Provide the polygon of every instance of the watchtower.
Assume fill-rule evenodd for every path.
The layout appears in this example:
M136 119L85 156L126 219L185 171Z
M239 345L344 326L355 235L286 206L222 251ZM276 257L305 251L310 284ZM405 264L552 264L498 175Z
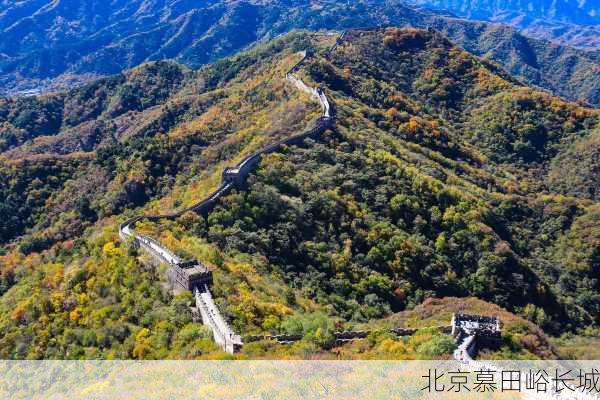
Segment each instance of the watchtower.
M458 313L452 315L452 322L451 324L453 336L466 335L475 335L481 337L499 337L501 332L500 325L500 321L498 317L493 317L477 315L473 315Z
M193 291L195 287L202 285L210 285L212 282L212 273L206 266L195 260L192 261L180 262L176 264L171 264L171 267L167 271L167 277L170 286L175 289L181 289Z
M235 167L228 167L223 170L221 180L223 182L232 182L236 184L240 182L241 178L240 173L240 169Z

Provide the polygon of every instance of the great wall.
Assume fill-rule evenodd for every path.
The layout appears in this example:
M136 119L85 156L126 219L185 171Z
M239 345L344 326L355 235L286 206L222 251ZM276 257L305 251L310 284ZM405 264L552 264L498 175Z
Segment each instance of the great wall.
M159 263L164 263L168 265L167 276L170 286L174 288L193 291L196 303L196 308L204 324L211 329L215 342L221 346L226 352L233 353L239 350L243 344L241 336L234 332L223 317L214 301L209 288L212 282L212 275L210 269L197 260L184 261L167 248L154 239L137 233L134 229L135 224L142 220L157 221L163 219L175 219L187 212L191 211L201 214L207 214L219 199L228 193L233 188L243 183L252 169L264 155L278 151L282 146L301 144L305 139L315 137L332 127L334 116L327 97L321 88L313 88L307 85L294 74L310 55L305 50L300 61L293 66L285 75L285 79L295 86L298 90L308 93L319 102L322 108L322 116L318 118L313 128L300 134L276 142L246 157L234 167L224 168L219 187L211 194L204 199L188 208L171 214L159 215L142 215L127 220L119 226L119 235L122 240L132 240L133 244Z
M184 261L167 248L154 239L137 233L133 228L137 222L142 220L157 221L163 219L175 219L190 211L205 215L209 212L220 198L229 193L232 188L240 186L263 155L269 154L277 151L286 145L298 145L308 138L314 138L333 126L335 114L322 88L313 88L307 85L294 74L311 54L304 50L301 58L285 75L285 79L299 90L309 94L321 104L322 116L317 119L315 127L302 133L276 142L246 157L234 167L228 167L223 170L219 187L211 194L192 206L171 214L138 216L127 220L119 226L119 236L123 241L132 240L133 244L157 262L168 265L167 278L171 288L190 291L194 294L197 312L205 325L211 329L215 342L229 353L235 353L246 343L261 340L271 340L283 344L288 344L302 339L301 335L251 335L243 338L234 332L220 312L214 301L209 287L212 283L212 274L210 269L197 260ZM433 328L452 335L457 341L457 348L454 353L454 358L464 363L472 363L477 350L477 343L485 345L498 340L500 336L500 323L497 318L457 314L452 317L451 325L437 326ZM348 341L365 339L371 331L358 330L333 332L336 343L340 344ZM386 332L399 336L413 335L417 328L393 328ZM328 55L340 45L348 31L344 31L336 40Z
M514 372L514 367L509 370L501 368L499 364L474 359L477 353L477 346L496 346L501 339L500 322L499 318L462 314L453 314L451 323L452 329L451 333L458 343L453 355L455 360L459 362L463 371L477 372L486 371L501 374L505 372ZM527 374L520 374L519 390L525 399L532 400L598 400L599 397L587 392L566 390L562 391L539 391L527 381Z

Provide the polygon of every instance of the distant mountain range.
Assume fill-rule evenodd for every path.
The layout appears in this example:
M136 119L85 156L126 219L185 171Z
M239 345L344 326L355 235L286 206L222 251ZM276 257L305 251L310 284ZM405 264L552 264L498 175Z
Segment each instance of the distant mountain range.
M562 44L589 49L600 49L600 2L587 0L532 0L528 1L510 0L409 0L411 4L422 6L437 10L446 10L458 16L474 19L505 23L509 24L517 28L526 35L531 37L551 40Z
M525 1L519 0L410 0L414 4L429 6L439 9L445 9L459 15L474 19L498 21L514 20L525 24L537 20L548 20L570 24L587 25L595 25L600 24L600 2L588 0L531 0Z
M259 0L239 1L212 0L197 2L186 0L131 1L117 0L108 3L97 0L27 0L16 3L3 0L0 5L0 94L29 93L60 89L104 75L113 74L151 60L172 59L194 68L216 60L251 45L297 28L318 29L340 29L383 25L429 27L439 30L470 52L493 59L509 72L528 84L544 88L570 100L583 100L594 105L600 105L600 52L586 52L525 37L510 27L455 18L448 14L414 8L398 0L320 1Z

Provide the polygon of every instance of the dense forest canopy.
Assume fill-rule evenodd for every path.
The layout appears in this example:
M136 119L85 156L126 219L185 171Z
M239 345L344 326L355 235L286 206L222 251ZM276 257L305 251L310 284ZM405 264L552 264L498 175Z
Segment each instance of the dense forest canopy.
M331 52L336 36L295 32L194 72L172 63L152 63L57 96L28 99L32 120L22 117L14 99L3 102L5 126L26 132L24 141L5 141L2 169L0 284L0 356L7 358L151 358L220 356L207 331L189 314L190 294L173 295L163 290L164 273L116 236L118 223L133 215L164 212L188 206L217 187L222 169L276 139L294 134L311 125L319 114L319 107L282 78L306 48L315 53L297 73L313 85L323 87L337 110L336 126L321 137L265 157L244 186L227 195L207 217L188 212L175 221L142 222L136 227L180 253L203 261L214 270L214 297L236 330L245 333L302 333L306 340L289 348L260 343L246 347L241 357L305 357L332 349L332 330L364 326L382 326L409 318L411 325L428 326L410 310L454 310L452 297L473 298L460 304L475 311L502 312L507 323L500 355L558 357L544 332L559 334L596 326L600 322L598 166L599 112L527 87L488 61L469 54L435 31L389 28L377 30L351 30ZM427 330L405 340L376 333L351 354L368 357L428 358L446 355L453 347L443 335ZM40 118L48 104L56 104L59 118ZM80 144L93 124L96 140Z

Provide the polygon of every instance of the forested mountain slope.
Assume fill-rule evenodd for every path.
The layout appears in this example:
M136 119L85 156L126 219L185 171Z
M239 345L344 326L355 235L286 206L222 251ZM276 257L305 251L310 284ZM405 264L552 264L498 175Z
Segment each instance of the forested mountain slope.
M442 14L410 7L401 1L362 0L349 2L341 0L299 1L268 0L232 1L213 0L198 2L167 0L149 2L140 0L128 1L118 0L108 3L96 0L74 1L28 0L16 3L5 1L0 4L0 94L23 90L51 90L57 87L68 87L75 81L86 81L98 75L115 74L150 60L174 59L192 68L211 62L240 50L258 41L268 39L296 28L317 29L341 29L382 25L426 27L432 26L444 32L454 41L477 55L488 56L525 81L572 100L582 99L593 104L600 104L599 59L598 52L585 52L524 37L511 27L453 18Z
M123 74L106 78L63 94L1 100L3 122L0 145L0 160L8 177L0 183L3 193L1 241L5 243L45 218L34 217L38 212L67 220L58 235L72 236L90 218L100 217L120 212L127 206L140 205L159 193L165 194L176 178L188 169L198 168L196 161L201 149L212 144L217 148L211 158L218 160L245 146L259 144L246 142L244 136L262 127L261 134L289 133L302 126L311 115L303 115L304 105L284 102L281 97L289 96L290 89L276 78L282 68L298 56L289 54L282 62L282 66L269 64L271 53L284 51L281 42L260 53L252 53L243 58L219 62L197 72L192 72L177 64L164 62L149 63ZM260 78L275 80L279 92L264 94ZM62 212L74 208L77 212L70 218ZM228 136L235 133L241 137L235 140ZM72 207L77 197L80 206ZM295 41L303 43L296 35Z
M338 130L328 143L266 160L246 194L235 196L208 219L207 236L235 252L264 255L275 270L347 319L366 319L416 304L430 295L475 295L509 308L537 307L547 319L547 328L558 328L564 315L572 313L570 321L598 318L594 310L597 260L597 207L590 199L590 192L570 191L581 199L542 194L549 161L569 148L567 142L590 135L598 123L598 114L518 85L490 65L464 53L436 34L407 30L350 33L327 62L316 62L308 67L308 74L334 92L333 100L338 109ZM581 268L562 268L558 247L575 231L581 232L585 256L576 262ZM577 288L582 308L560 298L572 292L559 286L568 282L587 282Z
M190 296L165 293L162 267L153 267L117 237L118 223L134 215L160 213L189 206L219 185L221 169L275 139L303 130L319 113L318 106L289 86L282 76L306 48L315 53L297 73L313 87L322 86L337 110L336 127L319 138L265 157L244 186L226 196L206 218L189 212L175 221L143 222L136 227L176 251L204 262L213 269L215 298L237 333L303 333L305 340L291 347L262 342L246 347L241 357L311 357L332 350L332 331L372 324L397 312L409 310L431 297L476 297L484 301L465 301L467 309L482 310L490 302L520 316L511 318L500 352L516 356L557 356L536 324L552 335L599 324L598 269L599 220L597 158L599 112L523 86L491 62L474 57L435 32L393 28L373 31L353 30L330 52L336 36L294 33L193 73L172 64L151 64L66 94L63 104L73 100L97 111L76 113L94 121L154 121L147 129L134 122L122 134L104 135L82 153L80 147L43 157L35 154L41 142L68 143L70 136L60 133L13 146L7 153L21 161L3 159L2 224L29 207L27 231L4 224L1 263L0 354L6 358L122 357L147 358L219 356L207 333L189 314ZM427 330L408 340L377 334L365 342L364 357L387 353L390 358L441 357L449 350L447 340ZM557 175L557 168L575 153L589 172L573 180L575 165ZM84 94L101 91L109 99L92 108ZM144 81L140 91L123 89Z

